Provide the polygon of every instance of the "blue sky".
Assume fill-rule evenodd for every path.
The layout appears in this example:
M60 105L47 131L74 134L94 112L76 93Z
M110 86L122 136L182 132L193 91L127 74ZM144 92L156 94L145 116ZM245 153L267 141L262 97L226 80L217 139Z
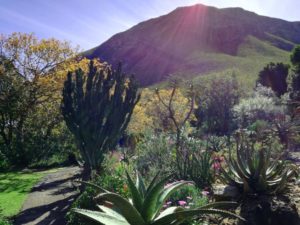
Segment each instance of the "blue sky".
M85 50L96 46L100 44L116 33L126 30L132 26L142 21L165 14L180 6L192 5L199 3L219 7L240 7L257 13L263 15L280 18L291 21L300 21L300 0L205 0L0 0L0 33L9 34L13 32L34 32L38 37L43 38L54 37L58 39L71 41L75 45L80 45L81 49Z

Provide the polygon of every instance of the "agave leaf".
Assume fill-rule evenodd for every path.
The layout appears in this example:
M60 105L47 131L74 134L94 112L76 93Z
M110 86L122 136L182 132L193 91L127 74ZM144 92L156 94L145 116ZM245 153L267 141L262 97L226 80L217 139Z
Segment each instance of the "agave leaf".
M252 156L249 156L247 160L248 167L250 172L250 174L254 174L255 172L255 168L254 163L252 159Z
M143 204L143 200L141 194L138 190L128 173L127 170L126 172L128 187L130 191L132 198L133 204L137 210L141 209Z
M90 182L82 181L77 181L75 182L86 184L86 185L91 187L94 188L98 189L100 192L109 193L109 191L101 187L100 186Z
M156 183L157 180L160 174L160 172L158 172L155 176L150 183L150 184L147 189L146 192L147 193L151 192L152 189Z
M261 151L260 149L259 154L259 160L258 165L256 169L256 171L253 178L256 180L258 180L260 175L261 175L265 162L265 156L262 149Z
M247 147L245 153L245 163L247 166L247 170L249 174L249 176L254 173L255 170L252 158L253 156L253 147L251 146L252 147Z
M234 163L229 163L228 165L230 172L232 172L235 177L240 180L242 179L238 173L237 172L236 166L234 165L232 164Z
M163 206L164 202L166 201L169 196L177 190L188 184L193 184L193 182L185 181L179 181L171 184L163 190L159 196L158 201L157 199L156 211L152 218L153 219L158 215L160 211Z
M146 193L146 189L142 178L139 172L137 172L136 186L143 200L144 196L145 198Z
M130 225L126 220L117 218L112 216L105 213L95 211L80 209L73 209L74 212L84 216L90 219L105 225Z
M223 202L219 202L209 203L203 206L199 207L199 209L203 209L216 208L228 208L235 207L239 204L237 202L227 201L221 201Z
M250 175L246 168L247 168L247 165L245 161L244 163L244 161L241 156L242 156L241 151L240 153L240 148L237 153L237 165L240 169L242 171L243 177L249 177Z
M244 170L242 170L237 161L233 161L232 164L233 167L235 172L239 175L240 179L249 179L249 176L248 176L246 171L246 174Z
M110 208L103 205L97 205L98 208L103 212L110 216L117 218L121 220L125 220L126 222L126 219L118 212L113 209Z
M145 225L145 222L142 217L138 210L133 206L130 202L119 195L114 193L104 193L99 195L94 199L99 200L106 200L110 202L119 210L121 215L132 225Z
M288 171L286 171L283 175L276 189L275 188L275 193L279 193L282 192L285 187L287 183L288 175Z
M272 177L272 175L275 170L278 171L280 168L280 164L274 162L273 164L272 162L272 165L268 167L267 171L266 169L266 175L268 179L271 175Z
M274 168L273 166L273 169L266 170L268 171L267 178L269 180L276 178L277 176L281 176L284 171L285 167L284 164L280 163L277 163L277 166L276 163Z
M143 204L142 213L141 213L146 222L150 222L156 212L157 203L158 199L164 188L165 183L174 175L171 175L166 177L156 184L154 185L150 191L151 192L147 192L144 202L146 204Z
M235 214L224 210L212 209L195 209L191 210L186 210L175 212L171 214L165 216L155 220L151 225L168 225L179 221L181 222L192 218L196 216L201 216L209 214L218 214L223 216L227 216L237 218L241 220L245 220L243 218Z
M234 180L235 179L231 178L231 177L221 166L220 170L225 179L229 181L230 182L226 182L230 185L238 185L242 184L242 182Z
M184 209L184 208L176 206L173 206L166 209L167 210L162 211L156 219L157 220L163 217L176 212L179 211L183 211Z
M293 169L288 169L287 176L288 180L289 179L293 176L296 175L296 171Z

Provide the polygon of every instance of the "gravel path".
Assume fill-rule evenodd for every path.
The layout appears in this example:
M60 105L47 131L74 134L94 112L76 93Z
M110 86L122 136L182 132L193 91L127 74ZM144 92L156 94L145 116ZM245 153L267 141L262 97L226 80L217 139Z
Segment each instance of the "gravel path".
M77 197L78 193L77 189L73 182L74 180L79 178L80 174L80 170L79 167L68 167L64 168L61 168L56 172L46 175L32 190L25 202L20 213L15 220L14 225L66 225L65 216L70 206L75 198Z

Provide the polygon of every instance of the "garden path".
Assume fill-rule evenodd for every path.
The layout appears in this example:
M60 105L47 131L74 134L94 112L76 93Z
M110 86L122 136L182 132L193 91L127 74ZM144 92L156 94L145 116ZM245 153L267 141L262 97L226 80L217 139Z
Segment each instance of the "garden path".
M76 185L73 181L80 177L80 167L67 167L58 169L58 171L47 175L34 187L25 202L20 213L16 218L13 225L66 225L65 216L69 208L73 201L78 195L78 191Z

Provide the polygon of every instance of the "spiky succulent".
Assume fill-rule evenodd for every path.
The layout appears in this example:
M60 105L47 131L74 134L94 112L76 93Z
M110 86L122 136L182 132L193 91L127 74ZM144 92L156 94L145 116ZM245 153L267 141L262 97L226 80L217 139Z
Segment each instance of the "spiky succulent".
M231 202L221 202L208 204L199 208L191 209L187 209L180 207L170 207L162 211L165 202L172 193L184 186L190 184L190 182L184 181L178 181L165 186L170 177L166 177L159 181L157 181L159 176L157 174L147 188L146 188L140 174L137 175L136 184L135 184L127 173L128 186L132 199L128 200L117 194L106 191L99 187L104 193L99 194L95 199L99 205L98 206L101 211L102 212L79 209L75 209L76 212L101 224L108 225L174 225L197 216L202 216L206 214L219 214L225 216L230 216L242 219L242 218L228 211L212 208L215 207L227 206L235 204Z
M297 172L293 166L281 160L271 158L271 150L262 145L259 149L255 149L259 145L253 142L243 141L239 141L236 145L236 157L233 158L230 150L229 160L227 160L228 170L221 168L220 178L224 183L237 186L243 193L259 193L276 194L284 191L290 178L294 176Z

